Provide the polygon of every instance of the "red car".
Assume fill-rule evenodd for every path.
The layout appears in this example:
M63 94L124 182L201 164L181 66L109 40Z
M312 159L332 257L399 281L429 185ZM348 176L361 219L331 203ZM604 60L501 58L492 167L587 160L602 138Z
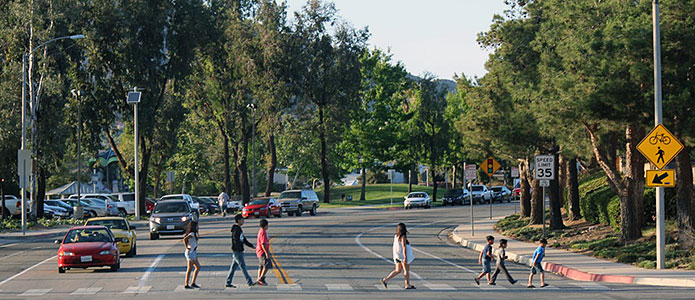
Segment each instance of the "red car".
M244 218L255 217L269 217L273 216L280 217L282 216L282 208L280 204L276 199L272 198L256 198L245 206L242 211L242 215Z
M111 271L117 271L120 267L119 238L115 238L112 232L106 226L82 226L71 228L62 240L55 240L61 245L58 251L58 272L63 273L67 270L72 268L103 267L110 267Z
M518 188L514 188L512 191L512 199L519 199L520 197L520 190L522 189Z

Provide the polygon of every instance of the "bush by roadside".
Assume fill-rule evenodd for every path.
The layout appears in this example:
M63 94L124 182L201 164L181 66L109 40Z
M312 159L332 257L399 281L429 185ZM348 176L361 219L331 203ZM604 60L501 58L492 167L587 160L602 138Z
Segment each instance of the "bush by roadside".
M64 219L42 218L35 221L27 221L27 230L37 230L58 227L68 225L80 225L84 223L84 220ZM21 220L17 219L10 218L0 222L0 231L16 231L21 230Z

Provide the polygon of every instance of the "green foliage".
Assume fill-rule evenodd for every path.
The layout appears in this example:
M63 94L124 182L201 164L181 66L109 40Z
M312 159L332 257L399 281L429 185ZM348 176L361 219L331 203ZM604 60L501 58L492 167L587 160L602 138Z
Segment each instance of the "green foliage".
M619 218L612 218L615 214L617 208L617 214L619 217L619 200L613 191L609 188L604 172L592 172L594 173L583 175L579 180L580 208L583 216L588 222L609 224L619 226Z
M359 201L361 186L340 186L334 187L331 195L330 203L322 203L320 208L331 207L343 207L367 205L386 204L390 204L391 198L391 184L368 184L366 187L366 201ZM402 206L404 197L408 194L408 184L393 184L393 200L394 206ZM427 192L431 196L433 188L429 187L414 185L413 192ZM352 196L353 201L341 201L341 195ZM321 200L324 193L317 192Z
M30 230L35 230L40 229L57 227L67 225L79 225L84 224L84 220L65 219L49 218L40 218L36 220L29 220L27 223L27 228ZM21 219L8 218L0 222L0 231L12 231L21 230Z

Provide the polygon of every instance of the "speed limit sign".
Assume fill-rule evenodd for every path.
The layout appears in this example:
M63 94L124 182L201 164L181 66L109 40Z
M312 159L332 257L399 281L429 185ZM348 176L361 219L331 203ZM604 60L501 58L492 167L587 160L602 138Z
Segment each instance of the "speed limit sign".
M535 179L540 180L555 180L555 157L552 155L539 155L535 157Z

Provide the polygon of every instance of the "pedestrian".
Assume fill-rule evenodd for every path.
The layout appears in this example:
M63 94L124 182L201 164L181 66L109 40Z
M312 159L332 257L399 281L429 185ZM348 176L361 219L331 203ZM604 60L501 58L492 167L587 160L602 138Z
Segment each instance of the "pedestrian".
M487 243L483 249L480 253L478 263L483 266L482 271L474 280L478 286L480 283L480 279L484 276L486 276L488 281L488 285L492 285L491 282L491 260L493 259L492 246L494 243L494 237L490 235L486 237Z
M405 282L405 289L415 289L415 287L409 283L409 271L410 265L414 259L414 257L411 246L407 238L407 231L405 223L399 223L397 226L397 230L393 242L393 258L395 266L395 270L390 273L386 278L382 278L381 283L386 289L388 281L403 271Z
M191 221L188 226L184 235L183 240L185 248L185 256L187 260L187 266L185 282L185 289L200 288L200 286L196 284L196 280L200 269L200 265L197 256L197 248L199 236L198 235L198 223L194 221ZM194 268L193 274L191 279L191 269ZM190 278L192 282L189 286L189 278Z
M529 276L528 284L527 288L535 288L532 283L533 276L537 273L539 273L541 285L541 288L548 286L544 279L544 271L542 267L542 261L545 255L545 248L547 244L547 239L543 238L539 240L540 246L534 251L533 256L532 263L531 272Z
M243 251L244 253L244 243L249 247L254 248L254 245L249 242L243 233L241 226L244 224L244 219L240 213L234 216L236 224L233 225L231 229L232 235L231 234L232 244L232 257L233 261L226 279L226 287L237 288L232 283L232 281L235 271L240 268L245 276L248 286L252 286L255 284L248 272L246 266Z
M227 203L229 200L229 196L223 191L218 197L218 204L219 204L222 216L225 217L226 215Z
M256 254L259 260L258 278L256 284L262 286L267 286L267 282L265 280L265 276L269 270L272 266L269 249L270 245L267 233L267 230L269 226L267 219L260 219L260 228L258 232L257 237Z
M496 279L498 275L503 270L507 278L511 284L515 284L518 280L514 280L508 271L505 265L505 261L508 257L506 255L506 249L508 241L505 239L501 239L499 245L498 256L496 260L496 269L492 276L490 285L495 285Z

